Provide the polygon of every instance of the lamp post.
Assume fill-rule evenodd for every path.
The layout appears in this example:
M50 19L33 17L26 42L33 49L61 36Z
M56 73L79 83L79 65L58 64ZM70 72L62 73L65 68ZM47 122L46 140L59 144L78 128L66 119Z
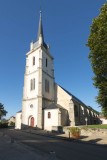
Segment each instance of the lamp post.
M85 117L86 125L87 127L87 121L88 121L87 117Z

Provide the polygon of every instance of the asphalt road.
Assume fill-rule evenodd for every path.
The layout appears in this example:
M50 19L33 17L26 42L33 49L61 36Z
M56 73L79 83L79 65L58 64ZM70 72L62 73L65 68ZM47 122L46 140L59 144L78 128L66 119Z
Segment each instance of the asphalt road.
M27 146L28 146L29 150L31 150L35 152L39 152L41 154L48 154L51 152L55 152L57 158L61 160L106 160L107 158L107 147L100 146L88 144L75 142L76 141L71 141L61 140L56 138L52 138L38 135L30 133L22 132L24 131L8 130L4 130L3 132L8 135L12 138L13 142L23 144Z

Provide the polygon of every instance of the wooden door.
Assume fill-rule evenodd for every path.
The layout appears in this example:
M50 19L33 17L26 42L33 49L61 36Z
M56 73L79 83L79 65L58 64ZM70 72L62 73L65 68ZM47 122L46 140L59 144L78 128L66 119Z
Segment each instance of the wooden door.
M31 121L30 126L33 127L34 127L34 117L31 117Z

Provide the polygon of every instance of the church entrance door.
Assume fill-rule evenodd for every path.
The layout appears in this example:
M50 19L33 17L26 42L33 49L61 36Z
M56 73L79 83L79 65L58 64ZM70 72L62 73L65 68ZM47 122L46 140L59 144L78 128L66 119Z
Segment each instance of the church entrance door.
M31 127L34 127L34 117L31 117L30 124Z

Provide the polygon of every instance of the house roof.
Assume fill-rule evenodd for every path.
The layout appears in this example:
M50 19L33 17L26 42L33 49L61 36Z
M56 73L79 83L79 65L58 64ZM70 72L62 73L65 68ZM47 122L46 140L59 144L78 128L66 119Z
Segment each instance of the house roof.
M15 116L12 116L8 119L12 118L15 118Z
M23 111L21 110L16 113L21 113Z

